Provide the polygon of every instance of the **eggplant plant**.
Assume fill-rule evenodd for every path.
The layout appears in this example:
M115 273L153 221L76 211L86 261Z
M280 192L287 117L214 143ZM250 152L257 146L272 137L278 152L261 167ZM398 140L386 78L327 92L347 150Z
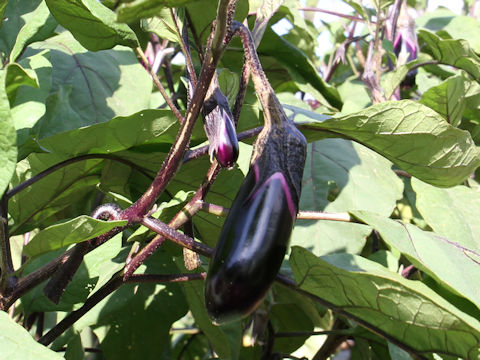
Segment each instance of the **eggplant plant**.
M242 359L478 359L480 355L479 179L480 47L478 41L478 7L471 1L449 3L453 10L427 8L425 1L376 1L340 0L332 2L285 0L100 0L0 1L0 221L0 359L201 359L205 358Z

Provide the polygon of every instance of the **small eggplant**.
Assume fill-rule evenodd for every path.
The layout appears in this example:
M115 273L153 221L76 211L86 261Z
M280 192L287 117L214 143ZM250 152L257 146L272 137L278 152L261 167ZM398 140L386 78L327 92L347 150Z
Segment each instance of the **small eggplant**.
M251 167L232 205L222 230L207 276L205 293L207 310L214 321L220 323L236 320L251 313L264 299L279 270L285 255L298 208L299 190L304 160L304 137L292 126L296 133L281 137L283 141L266 141L271 145L263 151ZM294 166L281 166L294 161ZM276 128L278 135L282 134L283 130ZM296 154L292 153L292 149L297 149ZM292 176L292 171L297 174ZM281 149L282 153L277 152Z
M204 115L205 119L204 126L205 131L210 143L209 152L211 160L215 156L217 160L222 167L232 167L239 155L239 147L232 115L229 107L227 98L217 87L213 92L212 96L204 103Z
M413 60L417 59L417 54L419 47L415 30L415 22L408 12L408 8L404 2L401 7L397 23L396 34L395 38L393 41L394 52L397 57L397 67ZM409 71L400 85L411 87L415 85L415 78L417 73L417 69Z

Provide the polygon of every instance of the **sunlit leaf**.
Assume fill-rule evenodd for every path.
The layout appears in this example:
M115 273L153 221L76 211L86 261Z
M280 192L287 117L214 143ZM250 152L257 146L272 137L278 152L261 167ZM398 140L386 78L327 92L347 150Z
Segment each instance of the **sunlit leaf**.
M480 321L460 311L419 281L408 280L376 263L351 254L337 254L318 258L303 248L294 247L290 259L297 283L300 288L315 295L325 304L374 332L381 335L391 342L417 354L425 354L435 352L463 358L477 358L480 354L478 344L480 340Z

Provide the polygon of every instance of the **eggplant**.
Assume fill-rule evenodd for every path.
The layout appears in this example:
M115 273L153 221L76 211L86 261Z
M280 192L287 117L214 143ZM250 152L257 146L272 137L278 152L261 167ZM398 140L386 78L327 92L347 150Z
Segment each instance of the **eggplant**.
M257 95L262 105L265 125L255 141L249 170L233 202L224 224L208 269L205 286L205 301L207 310L211 318L218 324L236 320L248 315L258 307L265 297L279 270L285 255L296 216L301 192L301 184L306 156L306 139L287 117L264 73L258 58L251 33L243 24L233 21L231 31L240 33L245 51L245 56Z
M400 9L400 13L397 22L396 34L393 43L394 52L397 58L397 67L414 60L417 59L417 54L419 47L415 29L415 22L408 12L408 8L404 2ZM415 78L417 73L417 69L413 69L408 72L401 84L404 87L411 87L415 85Z
M204 108L204 128L210 143L209 149L209 153L211 160L215 157L222 167L232 167L238 158L239 152L239 147L232 114L229 107L227 99L218 87L213 90L213 94L205 101Z
M221 232L207 275L205 291L206 307L209 314L216 323L223 323L239 319L251 313L264 299L279 270L285 255L298 208L299 192L305 158L304 145L305 140L302 134L292 125L289 132L279 128L275 131L279 137L272 143L272 133L267 140L269 145L255 161L251 167L234 200Z

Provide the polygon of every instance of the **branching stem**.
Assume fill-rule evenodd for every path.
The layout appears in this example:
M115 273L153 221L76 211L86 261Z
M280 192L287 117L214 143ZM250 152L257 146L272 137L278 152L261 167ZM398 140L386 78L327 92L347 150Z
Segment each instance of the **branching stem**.
M163 97L167 104L170 108L180 123L185 122L183 117L177 108L161 83L157 75L154 71L152 67L151 67L145 54L141 48L137 46L136 51L138 55L145 64L151 76L153 81Z
M176 139L158 173L151 185L143 195L129 208L122 213L121 218L129 221L129 223L136 223L140 222L164 190L182 163L184 155L187 149L195 122L202 108L204 99L220 58L226 47L224 41L226 33L228 18L234 15L229 15L236 2L235 0L220 0L218 7L216 24L213 36L209 39L209 43L198 82L193 95L192 100L187 110L186 115Z

